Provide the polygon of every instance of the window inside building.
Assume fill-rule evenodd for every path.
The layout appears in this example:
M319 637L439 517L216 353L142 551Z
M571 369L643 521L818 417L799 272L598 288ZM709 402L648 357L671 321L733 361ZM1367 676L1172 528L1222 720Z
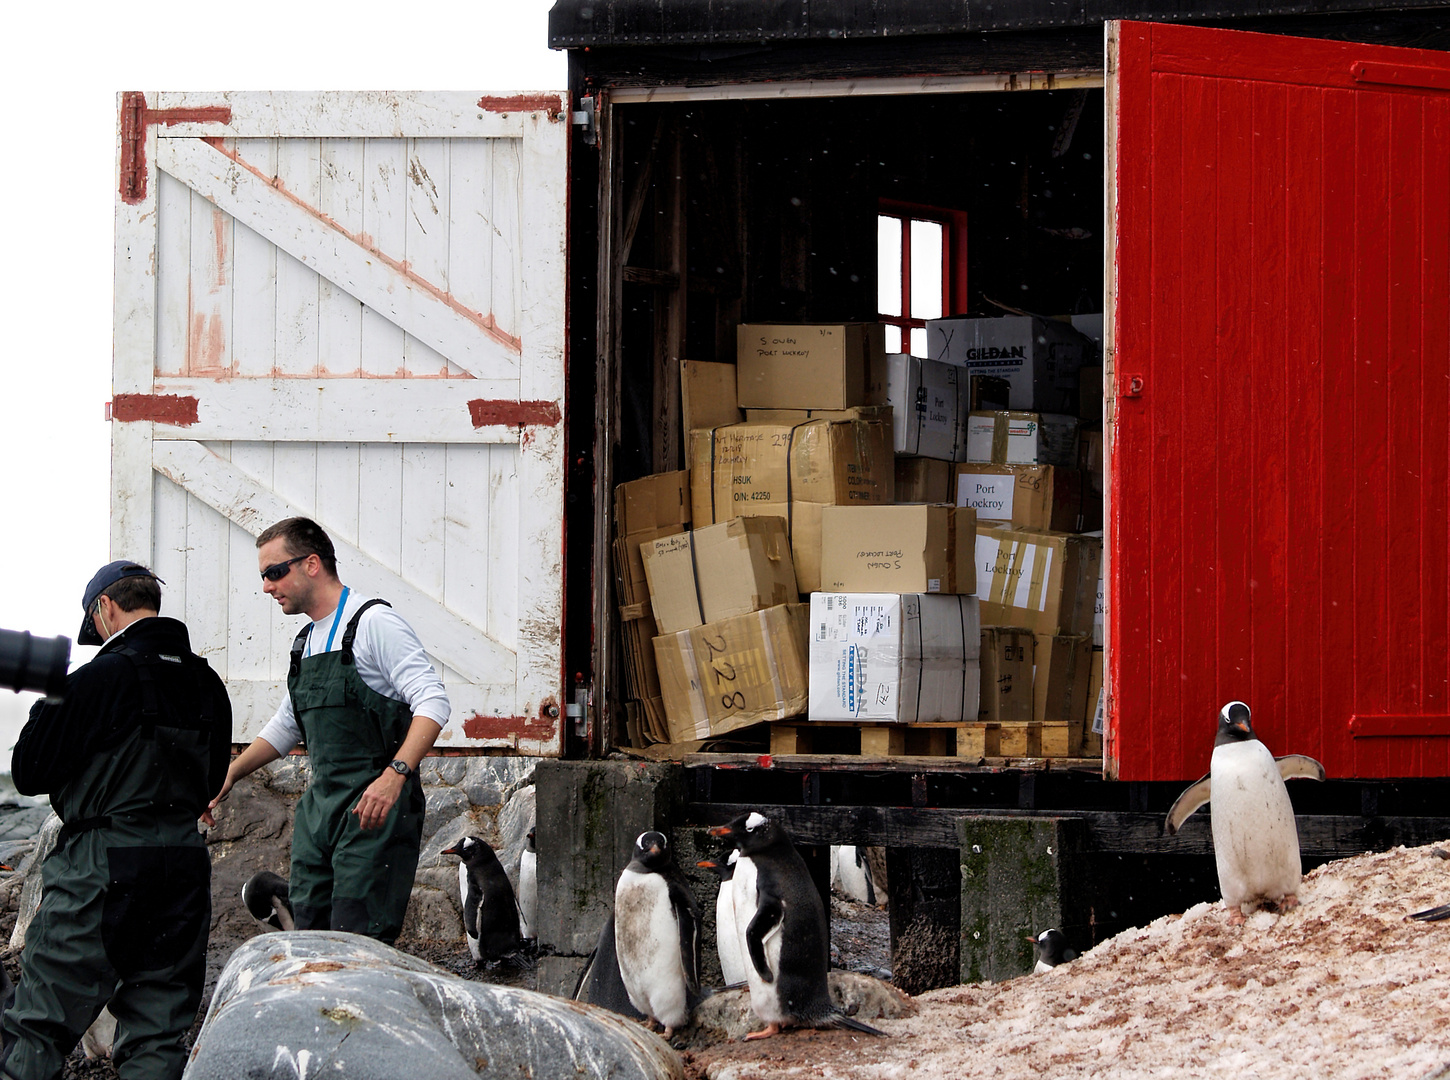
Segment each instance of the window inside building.
M878 215L878 315L885 328L886 352L906 352L926 357L926 321L966 310L966 216L964 212L881 199Z

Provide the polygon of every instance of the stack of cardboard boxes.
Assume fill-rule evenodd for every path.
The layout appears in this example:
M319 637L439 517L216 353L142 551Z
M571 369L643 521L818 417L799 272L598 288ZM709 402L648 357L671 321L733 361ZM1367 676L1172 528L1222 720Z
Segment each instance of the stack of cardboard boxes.
M1078 469L1080 435L1093 427L1076 402L1079 373L1093 357L1093 343L1063 323L1025 319L943 320L928 327L939 348L933 359L884 355L882 326L869 324L739 326L733 402L726 402L728 365L686 365L684 404L688 434L688 506L661 511L661 483L678 497L686 486L675 473L621 486L616 508L628 691L640 694L640 735L676 743L702 740L762 721L809 717L808 723L958 724L957 755L1086 753L1085 723L1101 542L1081 532L1101 525L1101 491ZM656 508L622 519L636 501ZM652 630L652 657L643 656L644 635ZM1071 398L1075 415L1058 411Z

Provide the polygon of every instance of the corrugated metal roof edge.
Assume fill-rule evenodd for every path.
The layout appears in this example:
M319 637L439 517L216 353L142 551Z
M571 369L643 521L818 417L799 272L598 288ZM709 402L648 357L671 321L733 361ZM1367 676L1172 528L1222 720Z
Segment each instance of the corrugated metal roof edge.
M1005 3L988 0L920 0L904 3L881 0L863 6L834 0L801 0L794 18L783 18L780 4L771 0L735 0L724 11L698 0L557 0L549 14L549 48L558 49L625 46L763 44L775 41L818 41L923 36L1097 26L1112 19L1170 22L1378 12L1409 12L1450 9L1446 1L1408 5L1401 0L1314 0L1187 6L1165 13L1160 3L1149 10L1141 3L1118 3L1113 0L1029 0ZM870 14L857 25L844 25L864 7ZM603 22L605 29L579 33L580 25L595 26ZM679 30L643 29L650 26L690 26ZM935 8L932 19L922 20L927 8Z

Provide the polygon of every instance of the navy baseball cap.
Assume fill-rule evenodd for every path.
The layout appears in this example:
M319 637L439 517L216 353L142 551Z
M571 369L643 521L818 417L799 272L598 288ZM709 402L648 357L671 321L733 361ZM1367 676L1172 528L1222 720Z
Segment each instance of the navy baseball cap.
M80 645L99 645L104 644L91 619L91 611L99 596L107 589L124 578L136 576L149 577L163 584L162 580L144 566L129 560L118 560L107 564L95 574L87 585L83 598L83 621L76 640Z

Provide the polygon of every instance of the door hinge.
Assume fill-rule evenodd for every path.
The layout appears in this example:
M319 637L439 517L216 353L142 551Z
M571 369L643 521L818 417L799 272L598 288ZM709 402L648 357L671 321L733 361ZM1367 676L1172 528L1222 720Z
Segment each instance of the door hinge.
M165 109L149 109L143 92L123 92L120 113L121 131L119 193L122 201L132 206L145 200L147 193L148 172L145 156L147 129L155 124L202 123L229 124L233 115L230 106Z
M565 711L567 719L572 722L573 733L576 738L587 739L589 728L589 719L591 695L590 687L580 685L575 687L574 702L566 704Z
M598 142L596 98L592 95L581 97L579 102L580 108L572 112L571 116L573 125L582 129L582 138L586 145L597 146Z

